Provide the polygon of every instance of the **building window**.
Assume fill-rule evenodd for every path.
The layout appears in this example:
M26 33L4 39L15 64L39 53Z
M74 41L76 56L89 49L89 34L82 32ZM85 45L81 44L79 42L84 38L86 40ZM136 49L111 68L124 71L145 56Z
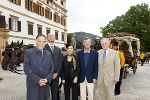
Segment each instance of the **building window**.
M55 37L57 41L58 39L58 32L59 31L55 30Z
M63 5L63 1L61 1L61 5Z
M46 30L47 36L50 32L50 28L46 28Z
M51 20L52 20L52 12L50 10L46 9L45 10L45 17Z
M21 0L8 0L11 2L17 5L21 5Z
M38 14L42 16L44 16L44 7L43 7L40 5L35 3L31 0L26 0L25 3L25 7L26 9Z
M33 35L33 23L28 23L28 33L29 35Z
M33 2L30 0L26 0L25 3L25 8L28 10L33 11Z
M38 25L38 34L42 34L42 26Z
M21 21L16 20L18 19L13 18L9 18L9 29L15 31L21 31Z
M60 16L58 14L54 13L54 20L56 23L60 23Z
M0 15L0 28L6 28L6 25L5 16Z
M64 41L64 33L62 31L62 41Z

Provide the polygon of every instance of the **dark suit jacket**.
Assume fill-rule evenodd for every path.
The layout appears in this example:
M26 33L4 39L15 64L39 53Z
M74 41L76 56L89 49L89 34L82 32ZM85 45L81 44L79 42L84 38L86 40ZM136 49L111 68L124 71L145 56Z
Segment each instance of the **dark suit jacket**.
M49 90L49 85L48 83L51 83L53 72L53 64L52 59L49 52L45 50L43 50L43 58L42 56L42 52L35 47L34 48L26 50L25 52L24 59L24 70L26 75L27 75L26 79L27 83L27 100L44 100L48 98L49 98L50 91ZM48 81L48 82L47 85L41 87L38 83L40 79L44 79L45 77Z
M66 78L68 77L67 74L67 68L68 70L67 66L68 68L67 63L68 65L67 59L67 55L63 57L62 65L61 74L61 79L66 81L70 81ZM71 78L75 79L73 78L78 77L79 73L79 66L77 57L74 55L74 57L76 61L76 69L74 69L73 61L71 61L71 70L72 68L71 73Z
M62 59L63 56L62 55L60 48L56 46L54 46L54 48L53 53L51 50L48 44L46 44L44 49L50 52L51 54L54 65L54 73L55 73L59 74L61 69Z
M93 81L93 79L97 79L98 73L98 55L97 51L93 50L90 50L90 55L87 66L85 69L84 58L84 50L82 50L77 53L79 64L79 69L80 67L79 74L79 79L80 83L84 82L86 76L86 78L88 83L92 83Z

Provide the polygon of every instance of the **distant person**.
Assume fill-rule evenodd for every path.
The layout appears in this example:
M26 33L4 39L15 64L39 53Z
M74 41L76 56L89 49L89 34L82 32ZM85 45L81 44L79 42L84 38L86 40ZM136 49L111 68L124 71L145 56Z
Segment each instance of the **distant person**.
M61 49L58 47L54 45L55 38L55 34L53 33L49 33L47 36L48 43L46 44L44 49L50 52L50 54L51 54L54 66L54 72L53 79L50 85L51 89L51 92L52 100L58 100L59 98L58 92L59 82L59 77L61 68L62 60L62 56Z
M74 50L73 45L69 44L66 46L67 50L67 55L63 57L62 66L61 72L61 76L62 82L64 86L65 100L78 100L78 93L79 95L78 91L79 93L78 88L78 81L79 69L79 65L77 59L78 58L74 55L73 51L74 53ZM72 96L71 98L73 99L70 99L71 93L70 95L71 90L72 88Z
M94 85L97 83L98 67L98 55L97 51L91 49L91 39L89 37L85 37L83 41L83 49L78 52L77 54L79 62L79 78L80 88L80 92L81 100L87 100L86 98L88 94L88 100L93 100Z
M123 52L120 50L119 51L119 46L117 41L113 41L112 45L112 49L116 50L118 52L120 60L120 74L119 81L116 83L115 88L115 95L119 95L121 92L120 88L122 83L122 76L124 68L125 60Z
M99 67L98 76L97 85L99 93L99 97L98 100L115 100L114 92L115 86L115 84L119 81L120 71L120 61L118 52L109 48L110 44L110 43L109 39L105 38L104 37L101 41L101 44L103 49L99 50L98 53L99 54L98 61Z
M50 84L52 80L53 70L53 64L52 60L51 55L48 51L44 50L44 48L46 41L46 37L43 35L38 35L36 38L36 47L32 48L25 51L24 60L24 71L26 75L27 93L27 100L47 100L49 97L50 96L49 85Z
M142 67L145 61L145 56L144 52L141 52L140 55L141 65Z

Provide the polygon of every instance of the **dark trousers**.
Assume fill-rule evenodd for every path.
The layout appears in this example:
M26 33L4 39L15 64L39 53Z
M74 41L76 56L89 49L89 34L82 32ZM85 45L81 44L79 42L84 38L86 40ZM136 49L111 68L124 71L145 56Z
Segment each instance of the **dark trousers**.
M70 100L70 90L72 87L72 100L78 100L78 93L79 95L78 91L79 93L78 88L78 83L67 83L67 81L64 85L64 86L65 100Z
M142 67L144 63L144 59L141 59L141 65Z
M58 76L53 80L52 81L50 85L51 89L51 94L52 100L58 100L58 91L59 81L59 77Z
M122 79L123 69L122 67L120 70L120 77L118 82L116 83L115 88L115 94L120 94L120 88L122 83Z

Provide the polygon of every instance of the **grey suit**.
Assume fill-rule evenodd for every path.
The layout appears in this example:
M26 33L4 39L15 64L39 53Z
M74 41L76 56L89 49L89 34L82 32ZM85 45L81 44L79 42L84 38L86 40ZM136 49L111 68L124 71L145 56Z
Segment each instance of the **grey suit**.
M26 50L24 57L24 70L26 75L27 75L26 79L27 85L27 100L45 100L49 98L49 84L51 83L53 72L53 64L52 59L50 53L45 50L43 50L43 55L42 52L35 47L35 48L30 49ZM44 86L40 86L38 83L40 79L44 79L45 77L48 81L48 83Z
M62 56L60 48L56 46L54 46L54 49L52 53L52 49L51 51L50 46L47 44L46 44L44 49L50 52L52 56L52 58L54 65L54 73L57 73L59 75L60 73L62 61ZM50 84L51 88L52 100L58 100L58 95L57 97L58 92L59 78L59 77L58 75L54 80L53 78L51 85Z

